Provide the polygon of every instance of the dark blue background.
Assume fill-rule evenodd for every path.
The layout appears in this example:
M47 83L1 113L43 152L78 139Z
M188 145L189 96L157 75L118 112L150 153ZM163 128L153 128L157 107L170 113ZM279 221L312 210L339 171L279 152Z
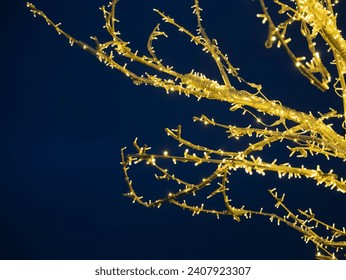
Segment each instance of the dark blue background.
M227 142L213 129L192 122L192 117L203 113L229 124L246 125L254 121L249 118L243 120L228 111L229 106L211 101L199 101L174 94L166 95L162 90L144 86L136 87L123 75L100 64L96 58L76 47L72 47L40 18L33 18L22 1L4 1L1 10L1 103L0 236L0 259L313 259L315 251L314 246L303 242L299 234L284 225L279 227L260 217L238 223L229 218L218 219L207 215L192 216L189 212L168 205L159 209L147 209L130 201L121 194L127 192L120 164L120 148L130 145L136 136L140 137L140 143L147 143L160 153L169 146L175 147L175 143L166 137L163 128L182 124L193 141L209 142L214 147L225 147ZM242 0L202 1L204 24L211 38L217 38L221 49L228 54L232 63L241 69L242 76L248 80L262 84L269 99L280 99L285 105L306 111L327 112L329 107L341 110L341 101L332 92L322 93L312 87L306 79L300 75L282 49L266 50L264 44L268 30L255 15L260 12L258 1ZM312 207L320 217L345 226L345 197L306 180L277 180L277 175L247 177L242 170L231 179L235 205L271 207L273 202L265 190L275 187L287 194L287 204L304 209ZM166 12L191 30L196 28L190 7L194 1L156 1L122 0L119 4L120 29L124 40L130 41L133 48L144 52L147 36L160 18L151 10L155 7ZM33 3L56 22L61 21L65 30L79 39L89 42L89 35L97 35L102 42L108 39L102 26L103 19L98 7L106 3L102 1L37 0ZM190 43L188 39L169 26L161 24L170 37L157 43L158 55L180 72L188 73L192 68L205 73L211 78L220 79L211 59ZM140 170L134 180L142 189L155 187ZM275 147L267 153L268 158L280 157L280 149ZM332 161L323 170L335 169L343 171L342 166ZM305 165L315 166L320 158L314 158ZM339 26L346 29L344 19ZM136 70L144 72L145 68L137 67ZM296 33L297 45L301 44Z

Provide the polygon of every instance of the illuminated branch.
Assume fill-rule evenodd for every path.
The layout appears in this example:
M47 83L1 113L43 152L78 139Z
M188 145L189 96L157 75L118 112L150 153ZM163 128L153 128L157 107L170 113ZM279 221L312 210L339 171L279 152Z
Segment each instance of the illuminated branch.
M322 62L320 55L316 50L315 38L320 35L333 52L334 60L329 63L335 64L338 74L334 87L335 93L343 99L344 113L344 120L346 120L346 85L345 81L346 67L346 42L337 26L336 16L333 11L333 6L339 1L323 0L299 0L293 1L289 4L284 3L284 1L276 0L272 1L280 6L279 14L287 14L288 18L285 22L275 25L263 0L259 0L264 14L259 14L258 17L263 18L263 23L269 22L269 31L266 46L271 47L274 41L278 41L277 46L283 46L294 63L300 72L309 79L311 83L315 85L323 91L328 90L331 77L327 69ZM291 40L286 34L288 27L296 21L300 22L301 26L301 34L306 38L312 57L310 61L304 63L306 56L296 57L288 46ZM314 74L317 73L321 75L321 80ZM295 6L292 8L292 2Z
M330 122L339 118L346 120L346 85L344 77L346 70L346 43L337 27L336 16L333 11L334 4L329 0L297 0L285 5L284 0L272 0L279 8L279 14L286 14L288 19L276 25L272 19L264 1L259 0L264 14L258 14L263 23L269 22L268 38L265 45L269 49L275 42L278 47L283 46L299 71L322 91L328 90L332 77L323 62L316 46L315 39L319 34L333 52L337 75L334 85L334 91L343 99L344 109L342 115L333 109L326 113L318 113L318 116L293 109L283 105L279 100L269 100L262 91L262 86L246 81L239 73L238 69L231 64L227 55L220 50L215 39L210 39L202 25L201 10L198 0L194 0L192 8L197 20L197 33L195 34L182 26L164 12L154 9L164 22L173 26L212 57L219 71L222 84L192 69L189 73L180 73L165 63L155 52L154 41L160 37L169 37L157 24L149 35L147 43L147 55L131 49L129 43L120 38L120 33L116 28L117 19L115 15L118 0L112 0L108 6L101 6L105 22L105 28L112 38L103 44L95 37L90 37L95 43L95 47L76 39L64 31L31 3L26 4L34 16L39 15L60 34L67 38L71 46L75 44L92 54L107 66L123 73L137 85L143 84L161 88L168 93L175 92L200 99L205 98L229 103L230 111L240 111L244 114L249 114L256 120L257 126L242 127L222 124L204 115L193 120L224 129L230 139L240 139L247 142L246 137L253 140L246 148L225 150L203 146L183 138L180 125L175 129L166 129L166 133L185 149L181 155L169 155L167 151L162 154L149 153L150 147L137 145L137 138L133 144L136 152L127 154L122 150L122 165L129 191L126 195L136 202L147 207L159 207L163 204L170 203L187 210L192 211L193 215L203 213L219 216L231 216L239 222L242 218L250 218L254 215L267 217L272 221L285 224L301 233L304 240L315 244L317 251L316 257L320 259L337 259L336 254L346 246L346 232L317 219L312 210L306 211L298 210L298 214L294 214L284 203L284 194L280 198L274 188L269 191L276 203L275 206L279 212L246 209L245 206L237 207L230 199L232 193L229 187L229 179L232 173L242 168L249 175L256 173L264 176L266 172L276 173L279 178L313 179L316 184L335 189L342 194L346 193L346 181L333 171L323 172L318 164L315 168L309 168L291 163L280 163L280 159L263 159L255 154L271 147L273 143L287 142L288 155L303 159L315 155L324 155L328 159L332 157L346 161L346 138L334 130ZM146 199L136 191L129 173L130 167L144 162L156 171L155 178L160 181L169 181L177 185L178 189L156 199ZM171 172L160 163L168 162L174 165L179 164L207 165L212 168L207 176L197 182L193 183ZM290 39L287 35L290 26L299 22L301 34L306 40L311 59L306 63L306 56L296 56L289 47ZM221 196L224 205L217 209L211 208L205 202L195 206L188 198L206 191L210 193L202 201ZM130 70L134 62L146 67L148 72L140 73ZM261 118L263 114L274 120L268 125ZM118 57L126 58L129 63L119 64ZM237 86L241 81L242 89Z

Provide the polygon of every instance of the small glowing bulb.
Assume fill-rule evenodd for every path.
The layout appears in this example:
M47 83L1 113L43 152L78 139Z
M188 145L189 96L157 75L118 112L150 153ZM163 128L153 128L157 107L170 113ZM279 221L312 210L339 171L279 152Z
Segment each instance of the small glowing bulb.
M168 156L168 151L164 151L163 155L166 156Z

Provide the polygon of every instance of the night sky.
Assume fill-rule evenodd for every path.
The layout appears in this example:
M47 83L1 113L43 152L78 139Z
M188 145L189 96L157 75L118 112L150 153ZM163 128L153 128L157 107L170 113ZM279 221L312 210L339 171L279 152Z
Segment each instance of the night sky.
M164 205L159 209L151 209L135 204L122 194L128 192L120 163L120 149L125 146L133 153L132 142L138 136L140 144L149 144L154 152L178 151L176 142L165 135L164 128L174 128L181 124L185 136L196 143L207 144L211 147L232 150L233 143L222 130L192 122L192 117L204 114L223 123L244 126L254 123L253 118L229 111L229 104L206 100L197 102L195 97L188 98L174 93L167 95L164 90L147 86L136 86L122 74L103 65L94 57L76 46L70 47L67 40L59 35L40 18L34 18L23 1L4 0L0 13L2 41L0 54L2 63L1 87L0 194L0 259L314 259L315 247L311 244L305 244L298 233L284 225L278 226L262 216L238 223L229 217L216 218L205 214L192 217L191 213L170 205ZM267 25L262 25L256 14L261 12L258 2L249 0L227 0L209 1L201 0L204 26L211 38L217 38L221 51L228 53L231 63L240 69L240 73L246 80L260 84L269 99L278 99L285 105L302 111L327 112L329 107L342 110L341 100L331 90L323 93L310 85L309 81L300 74L283 49L265 49ZM276 187L280 193L286 193L286 203L294 210L312 208L320 218L345 227L345 196L315 184L308 180L279 180L276 174L249 177L242 171L237 171L230 178L231 197L235 205L272 210L275 203L266 190ZM125 41L130 41L132 48L146 54L147 37L160 18L152 9L158 8L192 31L196 28L195 18L191 12L192 0L166 1L121 0L118 5L119 28ZM94 45L89 37L95 35L104 43L109 38L103 28L102 12L97 8L107 2L99 0L34 0L34 4L56 22L62 22L62 28L76 38ZM194 69L220 82L219 74L211 58L190 42L188 38L163 22L161 27L170 37L156 41L158 56L181 73L187 73ZM131 174L139 191L154 196L163 186L163 193L170 191L171 185L164 186L154 180L149 167L137 166ZM327 171L332 168L342 176L344 169L341 161L327 161L319 156L305 161L291 160L309 167L321 163L322 170ZM287 151L275 145L262 153L265 159L281 158L285 163ZM182 167L182 175L193 180L207 171L190 166ZM292 42L303 56L309 54L298 32L293 29ZM339 4L340 28L346 29L344 4ZM129 64L138 74L149 70L144 67Z

